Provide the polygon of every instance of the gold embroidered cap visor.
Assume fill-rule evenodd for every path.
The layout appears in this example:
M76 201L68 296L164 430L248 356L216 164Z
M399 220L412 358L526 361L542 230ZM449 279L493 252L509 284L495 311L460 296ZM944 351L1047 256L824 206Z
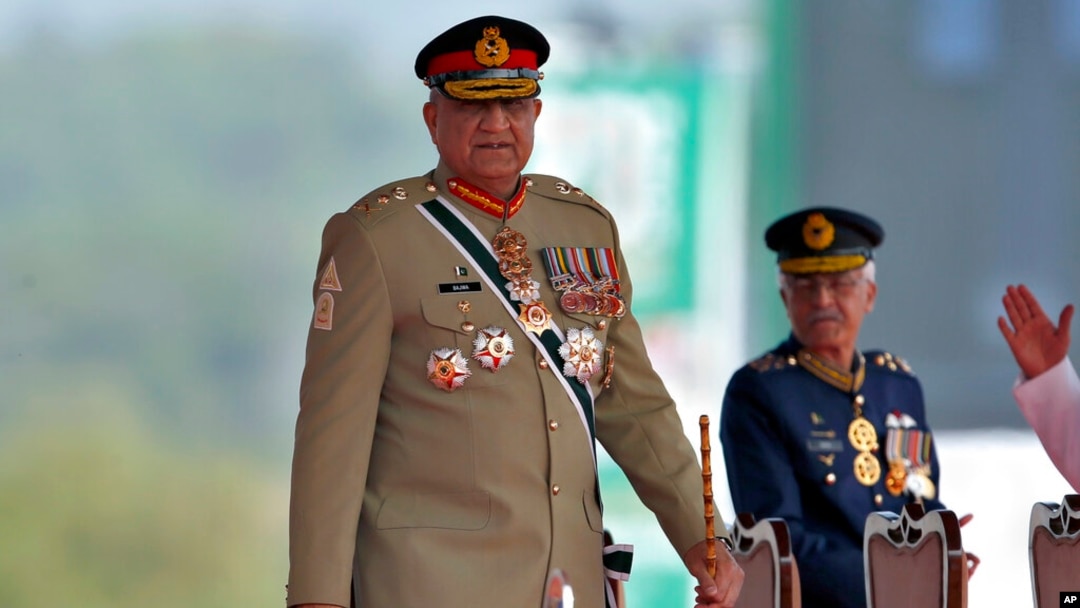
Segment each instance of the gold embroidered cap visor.
M460 100L497 100L536 97L539 93L538 72L526 70L489 70L485 71L445 74L430 78L429 86L435 87L447 97Z
M534 97L540 93L539 81L544 77L538 68L547 60L550 49L546 38L532 26L516 20L495 16L486 16L469 20L454 26L433 39L418 53L413 70L426 86L435 88L448 97L460 100L496 100Z
M873 250L884 240L884 231L876 221L862 214L844 209L825 207L801 209L774 222L765 233L766 245L778 254L778 264L781 271L790 274L837 273L861 267L873 258Z
M859 268L866 264L873 257L859 253L854 253L849 255L813 256L780 260L778 264L781 271L790 274L836 273Z

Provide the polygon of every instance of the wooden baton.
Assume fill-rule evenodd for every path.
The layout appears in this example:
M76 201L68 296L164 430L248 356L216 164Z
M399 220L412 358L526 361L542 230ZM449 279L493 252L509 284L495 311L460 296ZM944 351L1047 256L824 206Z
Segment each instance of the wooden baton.
M715 546L716 542L714 526L714 509L712 485L712 479L709 432L709 419L708 415L702 415L699 420L701 432L701 448L704 508L704 514L706 529L706 563L710 577L715 577L717 555Z

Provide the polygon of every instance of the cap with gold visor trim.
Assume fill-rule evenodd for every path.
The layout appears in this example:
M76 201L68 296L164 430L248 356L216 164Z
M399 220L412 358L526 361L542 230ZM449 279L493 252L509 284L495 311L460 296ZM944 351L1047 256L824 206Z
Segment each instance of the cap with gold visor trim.
M816 207L799 210L776 221L766 230L765 239L767 246L778 254L778 264L781 271L792 275L842 272L861 267L873 259L873 250L884 240L884 231L876 221L862 214L845 209L826 207Z
M485 16L468 20L452 27L432 40L418 53L413 70L426 86L435 88L448 97L460 100L502 100L536 97L540 92L539 80L544 77L538 68L547 60L550 50L547 40L536 28L523 22L499 16Z

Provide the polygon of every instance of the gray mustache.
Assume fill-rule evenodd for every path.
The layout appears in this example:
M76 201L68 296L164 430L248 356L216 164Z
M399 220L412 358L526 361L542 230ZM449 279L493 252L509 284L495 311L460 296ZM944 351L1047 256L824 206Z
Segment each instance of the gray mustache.
M822 310L811 313L807 319L808 323L815 323L815 322L828 320L833 321L843 321L843 316L839 311L833 310Z

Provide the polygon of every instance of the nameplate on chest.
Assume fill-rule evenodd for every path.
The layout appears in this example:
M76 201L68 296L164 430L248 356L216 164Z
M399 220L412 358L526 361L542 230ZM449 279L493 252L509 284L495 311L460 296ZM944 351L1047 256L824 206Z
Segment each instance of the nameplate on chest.
M837 439L824 439L810 438L806 440L807 448L808 452L843 452L843 442Z
M438 290L439 294L449 294L472 293L481 292L481 282L476 281L474 282L465 282L443 283L438 284Z

